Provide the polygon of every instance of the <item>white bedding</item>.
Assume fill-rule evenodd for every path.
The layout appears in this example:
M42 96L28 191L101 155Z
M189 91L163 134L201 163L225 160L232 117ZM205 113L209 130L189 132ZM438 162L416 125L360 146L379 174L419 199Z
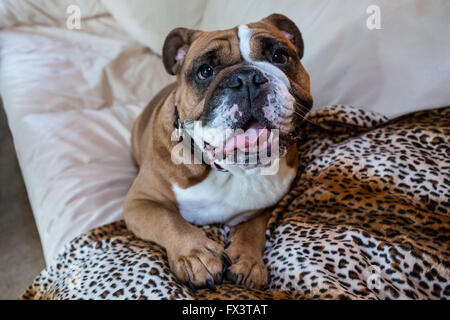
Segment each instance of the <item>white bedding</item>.
M38 228L46 260L50 261L66 242L91 228L122 219L122 201L135 175L129 149L130 129L136 116L158 90L170 81L159 58L123 34L114 33L114 37L97 36L92 34L72 32L52 27L15 27L0 34L2 44L0 72L0 90L11 128L19 160ZM109 27L113 22L103 21Z

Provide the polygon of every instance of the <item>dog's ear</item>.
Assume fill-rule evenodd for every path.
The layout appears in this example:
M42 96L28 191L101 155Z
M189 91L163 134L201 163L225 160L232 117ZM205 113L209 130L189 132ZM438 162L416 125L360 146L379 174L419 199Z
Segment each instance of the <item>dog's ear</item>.
M166 38L163 48L163 61L165 68L170 75L176 75L179 71L183 65L184 59L191 44L193 40L193 35L198 31L184 28L176 28L170 32Z
M302 35L295 23L291 20L285 16L280 14L272 14L261 21L268 23L277 28L284 34L286 38L288 38L291 42L296 48L300 59L303 57L304 51L304 45Z

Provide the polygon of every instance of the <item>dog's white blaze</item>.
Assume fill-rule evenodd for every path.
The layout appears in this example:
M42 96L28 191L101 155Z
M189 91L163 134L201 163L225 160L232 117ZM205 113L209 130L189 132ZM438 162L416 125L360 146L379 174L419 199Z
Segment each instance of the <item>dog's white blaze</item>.
M250 30L247 25L242 25L238 27L238 36L240 43L240 51L243 58L247 61L251 61L250 54L251 49L250 45L251 35L252 35Z
M260 213L260 210L271 206L277 203L288 190L296 174L296 169L288 166L284 157L280 162L278 173L274 175L266 175L256 174L247 176L235 175L219 172L212 170L206 179L196 185L186 189L181 188L175 184L172 187L178 203L180 212L185 219L191 223L199 225L205 225L215 223L224 223L230 226L238 224L247 220Z
M274 76L284 83L286 87L290 88L290 82L288 78L281 70L270 63L262 61L255 61L250 58L251 48L250 43L252 35L251 31L247 25L242 25L238 27L238 35L240 46L240 51L242 56L244 60L252 64L258 68L264 73L270 74Z

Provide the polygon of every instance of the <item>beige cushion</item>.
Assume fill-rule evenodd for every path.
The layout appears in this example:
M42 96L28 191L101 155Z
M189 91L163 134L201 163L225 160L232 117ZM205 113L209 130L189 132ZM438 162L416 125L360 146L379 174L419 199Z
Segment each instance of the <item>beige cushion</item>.
M6 29L0 32L0 92L13 136L17 153L47 262L51 260L69 240L97 226L123 218L122 211L123 199L136 175L130 154L130 130L136 117L158 91L171 80L164 68L160 58L132 39L117 35L121 31L112 23L105 21L95 23L99 18L84 22L81 33L58 27L40 26L24 26ZM84 32L89 29L104 30L102 36ZM110 31L111 36L105 36L107 26Z
M386 0L335 1L315 0L245 0L193 0L188 3L175 0L102 0L104 4L121 25L138 41L160 54L167 32L176 27L197 28L207 30L223 29L258 20L274 12L285 14L297 23L303 34L305 42L305 54L303 62L311 75L312 92L316 107L333 104L347 104L382 113L391 117L422 109L450 105L450 91L446 88L450 80L450 67L448 56L450 49L450 38L442 36L450 33L448 18L450 14L450 3L436 1ZM366 9L371 5L379 5L381 12L381 30L369 30L365 24L369 16Z
M162 48L165 38L170 31L175 28L181 26L189 28L196 28L201 20L206 4L206 0L191 0L182 2L178 0L102 0L104 5L116 19L136 40L150 48L156 53L161 55Z
M22 25L33 25L37 24L44 25L64 25L69 15L66 9L71 5L76 5L80 7L81 15L81 19L87 19L99 15L108 13L99 0L0 0L0 28L3 28Z

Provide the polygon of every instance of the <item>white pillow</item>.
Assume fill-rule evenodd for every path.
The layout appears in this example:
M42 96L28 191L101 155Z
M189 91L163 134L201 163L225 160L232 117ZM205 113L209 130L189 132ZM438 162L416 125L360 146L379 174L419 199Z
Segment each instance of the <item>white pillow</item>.
M42 26L23 26L0 32L0 90L32 208L41 239L46 261L50 262L68 241L92 228L111 222L123 219L122 212L123 199L136 175L131 157L130 144L130 131L136 117L158 91L172 80L166 72L160 58L132 40L70 31L63 28Z
M450 105L450 1L396 0L357 0L324 1L316 0L252 0L248 1L234 0L209 0L200 28L208 30L221 29L258 20L274 12L284 14L292 19L299 27L304 37L305 47L304 65L311 75L311 87L315 107L333 104L347 104L379 112L387 116L392 117L417 110ZM366 23L370 16L366 9L371 5L378 5L380 9L382 30L369 30Z
M81 18L86 19L98 15L107 14L107 12L99 0L0 0L0 28L4 28L21 25L32 25L36 24L45 25L60 25L64 24L70 14L67 13L67 8L72 5L76 5L80 8Z
M191 0L187 1L173 0L102 0L105 6L116 20L121 24L123 28L129 32L136 40L152 49L156 53L161 55L164 41L168 33L173 29L177 27L196 28L201 20L206 4L206 0Z

